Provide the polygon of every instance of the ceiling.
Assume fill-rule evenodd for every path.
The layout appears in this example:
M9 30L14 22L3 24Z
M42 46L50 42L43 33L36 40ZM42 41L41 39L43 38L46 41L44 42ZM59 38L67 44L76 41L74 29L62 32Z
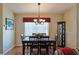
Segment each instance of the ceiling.
M74 3L41 3L40 8L40 12L43 13L63 13L64 12L75 5ZM38 4L36 3L8 3L5 5L7 5L9 9L10 9L15 13L37 13L38 11Z

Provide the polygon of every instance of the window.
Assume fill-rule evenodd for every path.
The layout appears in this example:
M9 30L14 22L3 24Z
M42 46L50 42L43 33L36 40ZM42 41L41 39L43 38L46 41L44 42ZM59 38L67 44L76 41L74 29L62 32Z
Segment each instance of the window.
M28 36L32 36L34 32L35 33L46 33L47 36L48 34L49 30L48 32L49 28L49 23L47 22L43 23L45 24L40 24L36 25L35 23L31 22L26 22L24 23L25 27L25 35Z

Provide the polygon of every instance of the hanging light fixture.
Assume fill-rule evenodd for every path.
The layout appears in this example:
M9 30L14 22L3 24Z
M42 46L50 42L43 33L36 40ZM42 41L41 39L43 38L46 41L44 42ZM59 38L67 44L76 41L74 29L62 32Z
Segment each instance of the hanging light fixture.
M36 19L34 19L35 24L44 24L45 20L46 19L41 19L40 16L40 3L38 3L38 18Z

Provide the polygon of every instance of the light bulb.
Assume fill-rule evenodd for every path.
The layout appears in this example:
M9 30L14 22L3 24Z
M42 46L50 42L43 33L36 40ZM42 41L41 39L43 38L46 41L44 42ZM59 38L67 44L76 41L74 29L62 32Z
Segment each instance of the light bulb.
M44 22L45 22L45 20L41 20Z
M42 20L43 19L39 19L40 23Z
M37 22L37 19L34 19L34 22Z

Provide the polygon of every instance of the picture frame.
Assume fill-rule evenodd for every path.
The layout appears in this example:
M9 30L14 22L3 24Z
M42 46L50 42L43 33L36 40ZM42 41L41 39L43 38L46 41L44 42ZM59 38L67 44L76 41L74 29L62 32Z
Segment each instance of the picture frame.
M9 18L5 18L5 26L6 24L5 29L8 30L13 30L14 28L14 20Z

